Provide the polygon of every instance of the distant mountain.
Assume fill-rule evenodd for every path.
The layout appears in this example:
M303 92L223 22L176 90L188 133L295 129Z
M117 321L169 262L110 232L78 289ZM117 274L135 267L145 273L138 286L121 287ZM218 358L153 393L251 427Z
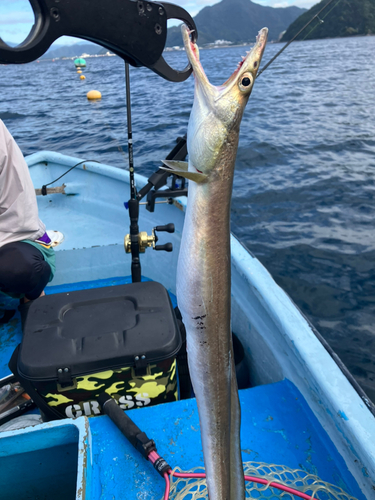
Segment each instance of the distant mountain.
M278 40L282 32L286 30L288 26L306 10L298 7L275 8L262 6L249 0L223 0L211 7L204 7L194 18L198 29L198 44L202 45L220 40L225 40L236 43L254 42L259 30L264 27L269 27L269 41ZM108 50L94 43L82 41L71 45L61 46L53 45L40 59L48 59L66 57L78 57L85 53L90 55L105 54ZM170 47L183 44L180 27L168 28L167 46Z
M106 53L107 49L104 48L97 44L89 42L78 43L72 45L60 46L53 46L40 58L43 59L49 58L47 59L66 57L78 57L85 53L91 55Z
M320 17L323 22L322 24L317 18L297 39L316 39L375 34L375 0L341 0L335 7L335 2L324 11L322 13ZM309 10L296 19L288 28L282 38L282 41L288 41L316 14L327 4L329 0L323 0L315 5ZM333 12L329 12L332 7L334 7ZM327 17L323 19L327 13Z
M203 8L194 18L198 31L198 44L201 45L214 42L219 39L223 39L234 43L253 42L260 29L267 26L269 30L269 41L274 40L278 40L282 32L286 30L289 25L306 10L298 7L275 8L262 6L249 0L222 0L221 2L212 6ZM180 27L173 27L168 29L167 47L182 45L182 39Z

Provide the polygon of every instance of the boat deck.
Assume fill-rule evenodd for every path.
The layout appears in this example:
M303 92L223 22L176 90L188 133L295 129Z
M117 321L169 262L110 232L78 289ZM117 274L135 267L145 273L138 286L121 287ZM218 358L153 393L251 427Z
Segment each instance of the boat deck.
M260 462L283 465L293 469L301 469L337 486L360 500L365 499L339 453L297 389L288 379L276 383L240 390L242 414L241 439L243 462ZM106 416L88 419L92 437L91 445L92 460L90 500L108 500L113 498L140 499L161 499L164 491L164 481L156 472L150 463L144 460ZM173 467L178 466L185 471L203 465L198 413L195 398L153 407L144 407L128 413L131 418L156 444L160 455ZM22 338L19 311L7 324L1 325L0 348L0 378L10 373L7 364L14 349ZM129 278L104 280L49 287L47 294L130 282ZM2 295L0 301L0 309L16 309L19 302ZM23 478L22 466L28 467L27 461L17 460L17 478ZM11 433L4 433L0 438L0 458L8 453L2 449L3 436L12 439ZM7 446L13 453L17 453L18 440L14 446ZM68 427L69 420L61 422L62 427ZM27 497L12 496L6 497L10 500ZM23 431L16 431L13 439L19 439L16 434ZM22 485L23 495L28 485ZM26 498L40 498L31 494Z
M242 415L241 442L243 462L263 462L267 464L283 465L293 469L299 469L318 476L323 480L336 485L359 499L364 499L341 457L316 419L299 392L291 382L286 380L276 383L239 391ZM126 489L126 499L162 499L164 482L151 465L138 454L107 416L89 419L93 440L94 475L102 490L92 497L100 499L122 498ZM145 431L149 438L154 439L159 453L173 468L177 466L183 470L189 470L199 466L203 467L203 457L200 437L198 412L195 399L191 399L153 407L147 407L128 413L141 430Z

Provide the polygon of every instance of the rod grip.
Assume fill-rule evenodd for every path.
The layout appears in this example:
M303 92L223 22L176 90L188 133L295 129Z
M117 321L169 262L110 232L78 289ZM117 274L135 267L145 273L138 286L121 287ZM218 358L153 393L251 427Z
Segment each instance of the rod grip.
M150 452L152 451L156 451L156 447L154 441L148 438L146 434L140 430L137 426L120 407L113 398L106 393L99 394L98 400L103 412L109 417L122 433L137 450L141 453L143 457L147 459Z

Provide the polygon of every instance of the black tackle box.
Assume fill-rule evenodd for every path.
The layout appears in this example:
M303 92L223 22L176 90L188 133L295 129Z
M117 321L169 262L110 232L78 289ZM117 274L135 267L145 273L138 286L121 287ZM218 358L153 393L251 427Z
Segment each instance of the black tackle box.
M21 343L13 354L10 367L29 394L42 411L45 420L69 417L97 415L101 413L96 397L104 391L115 398L124 410L178 400L178 390L176 356L182 344L179 328L167 290L158 282L143 282L48 295L31 302L23 325L24 335Z

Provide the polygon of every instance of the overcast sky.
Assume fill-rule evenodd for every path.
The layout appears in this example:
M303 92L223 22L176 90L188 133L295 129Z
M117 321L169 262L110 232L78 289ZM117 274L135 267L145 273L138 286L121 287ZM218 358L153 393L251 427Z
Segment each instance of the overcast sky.
M28 0L0 0L0 37L5 41L16 43L20 43L25 39L29 32L34 21L34 17L32 9ZM219 2L221 0L167 0L173 3L182 6L194 17L201 9ZM309 8L320 0L256 0L256 3L266 6L277 7L286 7L292 5L307 8ZM79 40L72 38L62 37L55 43L60 44L75 43Z

